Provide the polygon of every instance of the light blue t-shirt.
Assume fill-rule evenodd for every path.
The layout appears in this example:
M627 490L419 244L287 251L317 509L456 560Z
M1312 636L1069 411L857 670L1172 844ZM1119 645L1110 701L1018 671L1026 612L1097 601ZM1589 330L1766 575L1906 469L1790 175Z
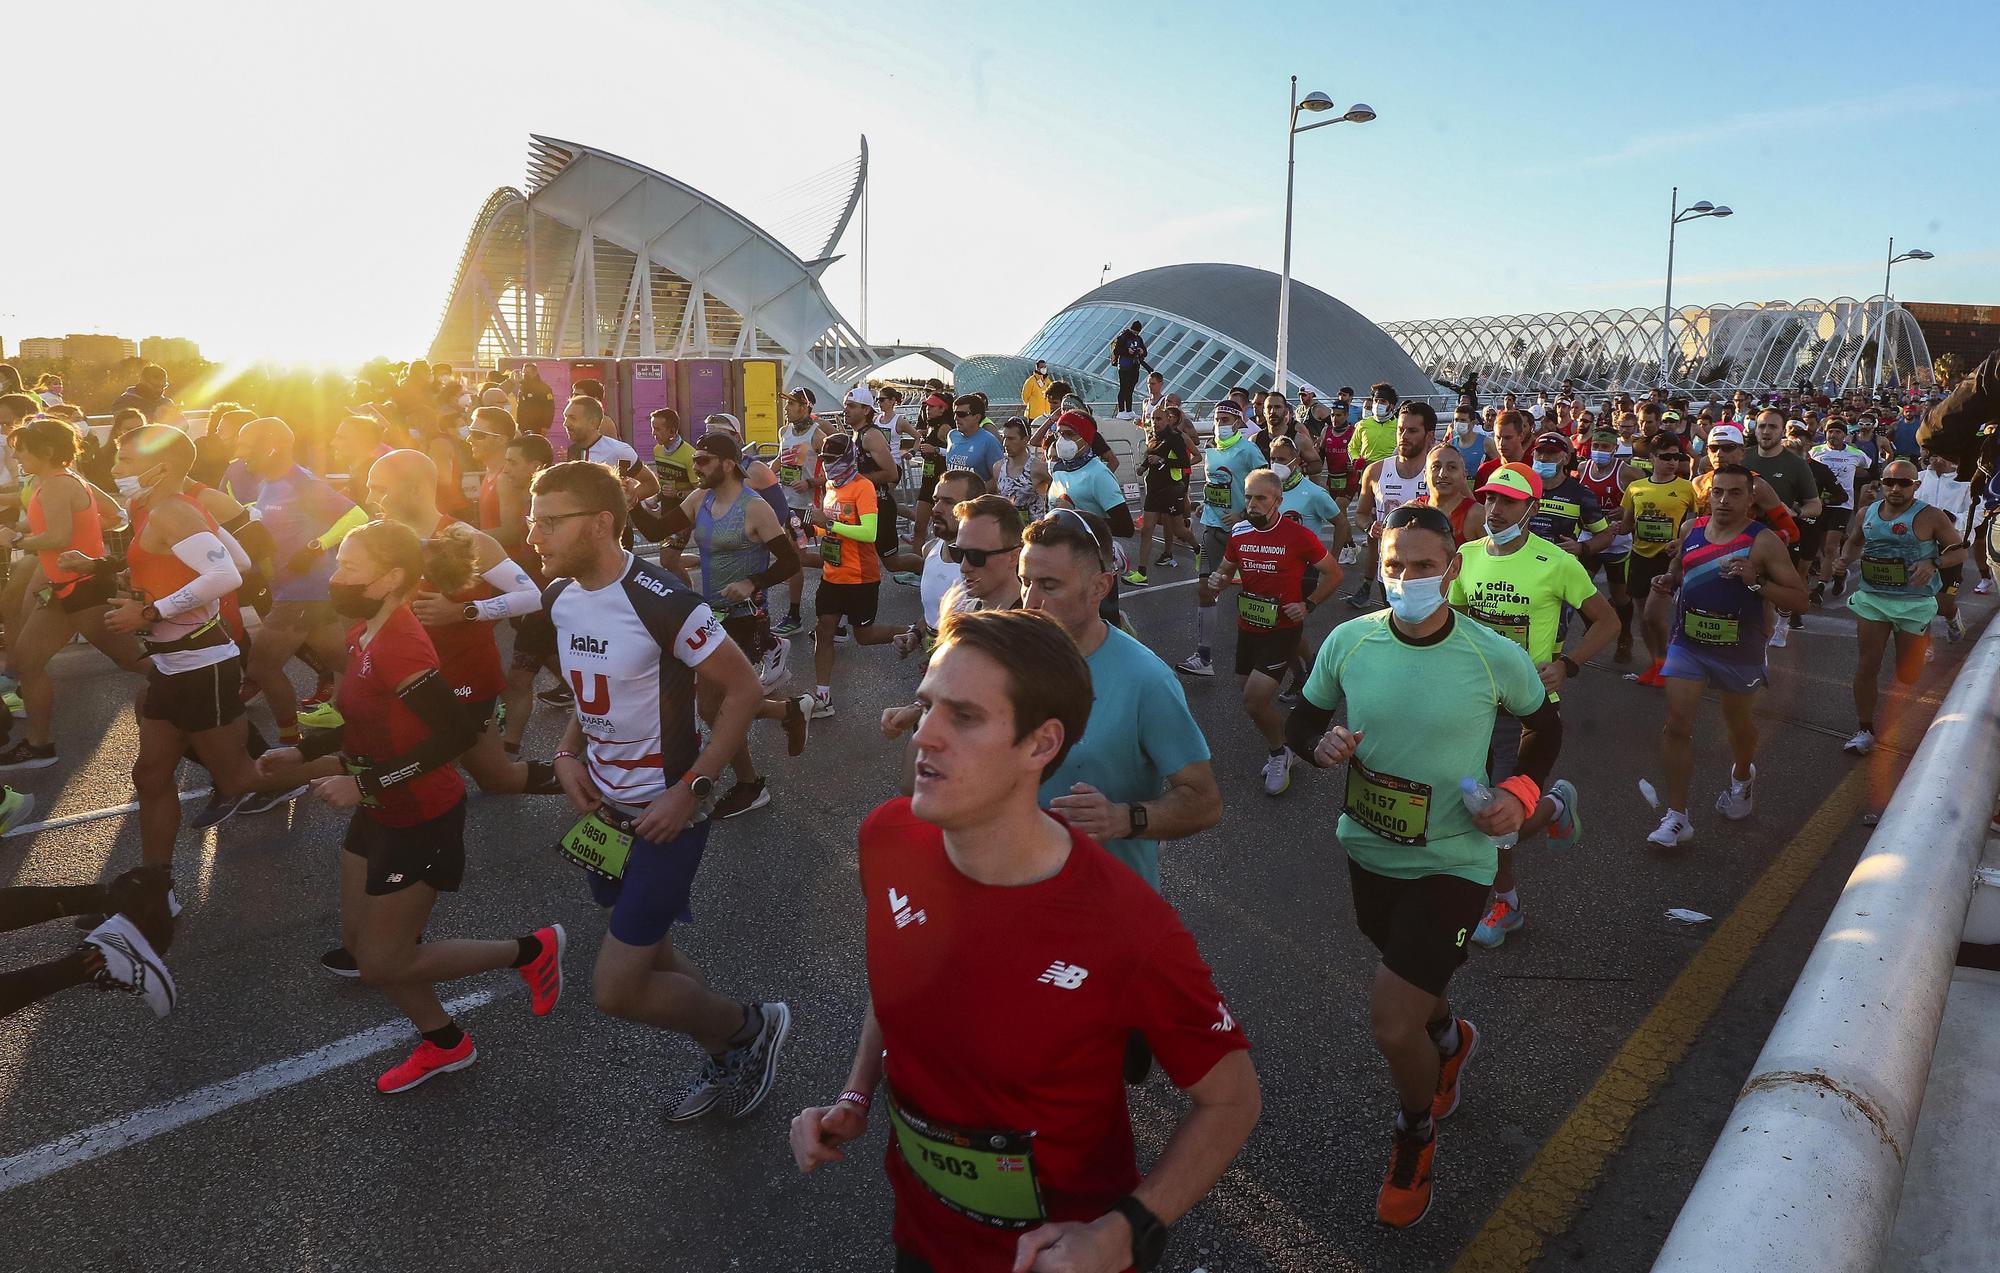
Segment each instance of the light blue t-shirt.
M1108 517L1111 509L1125 503L1124 492L1116 478L1101 461L1093 456L1077 469L1065 472L1059 469L1052 471L1048 499L1052 506L1065 503L1077 509Z
M1282 494L1281 513L1297 515L1302 524L1317 534L1330 525L1341 515L1337 504L1326 490L1315 482L1295 474Z
M1188 708L1176 673L1144 645L1116 627L1108 627L1105 641L1087 658L1094 698L1084 735L1071 749L1058 771L1040 786L1039 801L1045 807L1079 782L1091 785L1116 804L1154 800L1164 791L1167 776L1211 757L1206 741ZM1105 842L1106 849L1141 875L1154 889L1159 888L1158 841L1151 838Z
M1201 520L1204 525L1226 530L1233 518L1241 514L1245 506L1245 479L1249 473L1269 465L1263 453L1247 435L1239 433L1228 447L1204 449L1205 479Z
M948 468L967 469L986 479L1002 454L1002 446L995 436L981 427L968 436L953 428L949 436L945 450Z

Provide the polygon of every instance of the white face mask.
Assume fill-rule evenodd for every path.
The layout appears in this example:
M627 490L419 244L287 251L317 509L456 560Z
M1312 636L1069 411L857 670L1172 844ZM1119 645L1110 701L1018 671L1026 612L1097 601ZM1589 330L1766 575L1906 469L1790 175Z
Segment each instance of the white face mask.
M1412 625L1419 624L1431 617L1445 602L1443 576L1384 580L1385 594L1394 617Z
M1277 476L1281 483L1287 482L1292 475L1292 467L1284 463L1273 461L1270 466L1271 471Z
M1080 444L1075 438L1057 437L1054 446L1054 451L1058 459L1065 461L1073 459L1079 451Z
M1387 404L1378 402L1372 406L1371 411L1372 417L1378 421L1388 419L1390 414L1390 409Z
M118 476L116 480L116 488L119 495L129 498L138 496L141 492L142 488L139 478L135 476Z

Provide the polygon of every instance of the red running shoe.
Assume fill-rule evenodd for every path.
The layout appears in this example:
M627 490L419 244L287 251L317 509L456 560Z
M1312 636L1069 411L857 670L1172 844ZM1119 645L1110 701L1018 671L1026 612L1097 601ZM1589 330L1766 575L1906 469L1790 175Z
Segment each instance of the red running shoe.
M379 1093L396 1094L408 1091L440 1074L467 1068L477 1059L477 1053L471 1035L465 1034L457 1047L449 1050L438 1047L427 1040L420 1040L418 1046L406 1060L381 1074L376 1082Z
M1469 1020L1458 1018L1460 1045L1455 1055L1441 1059L1439 1080L1431 1109L1434 1122L1449 1117L1459 1105L1461 1096L1460 1075L1475 1053L1480 1041L1479 1032Z
M532 1009L536 1016L546 1016L555 1008L563 990L562 958L566 948L566 932L560 924L543 927L535 933L541 944L541 952L533 961L517 970L530 990Z

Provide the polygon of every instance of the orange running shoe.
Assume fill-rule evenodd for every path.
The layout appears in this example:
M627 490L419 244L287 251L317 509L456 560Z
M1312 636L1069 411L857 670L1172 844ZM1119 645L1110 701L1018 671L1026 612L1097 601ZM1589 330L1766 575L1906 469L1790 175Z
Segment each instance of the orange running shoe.
M1433 1121L1448 1118L1458 1107L1460 1099L1460 1075L1475 1053L1480 1040L1479 1032L1469 1020L1460 1017L1457 1022L1460 1035L1459 1049L1453 1055L1442 1059L1438 1085L1431 1107Z
M1637 675L1634 679L1640 684L1655 688L1660 688L1664 686L1664 678L1661 673L1664 663L1664 659L1655 659L1649 667L1646 672Z
M1379 1222L1391 1228L1404 1229L1414 1226L1427 1215L1432 1199L1432 1170L1436 1133L1421 1138L1400 1128L1394 1130L1390 1163L1378 1196L1377 1213Z
M561 924L541 928L534 935L541 943L541 952L531 962L517 970L531 991L531 1007L536 1016L547 1016L555 1007L563 990L562 958L566 948L566 934Z
M467 1068L476 1061L477 1053L471 1036L465 1033L457 1047L446 1050L424 1039L406 1060L380 1075L377 1080L378 1091L384 1094L396 1094L408 1091L440 1074Z

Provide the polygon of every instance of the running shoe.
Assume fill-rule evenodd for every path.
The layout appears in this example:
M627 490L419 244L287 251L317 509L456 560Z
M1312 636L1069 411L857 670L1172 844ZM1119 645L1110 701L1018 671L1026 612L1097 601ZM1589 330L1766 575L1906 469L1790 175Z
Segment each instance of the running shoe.
M1876 740L1873 731L1868 729L1860 729L1843 744L1843 753L1859 756L1866 755L1871 752Z
M35 805L35 798L32 794L20 792L10 787L4 787L4 797L0 797L0 836L10 833L19 825L32 815Z
M1357 564L1361 559L1361 554L1358 548L1350 544L1340 550L1337 560L1338 564L1345 566Z
M795 635L802 630L804 625L800 614L794 612L788 614L772 625L771 629L774 635L788 637Z
M1148 582L1148 575L1136 567L1121 576L1122 582L1129 586L1138 587L1146 586Z
M3 703L10 715L17 718L26 716L24 704L18 693L12 692L0 693L0 703Z
M471 1035L463 1034L458 1045L450 1049L441 1048L427 1040L421 1040L407 1059L381 1074L375 1082L379 1093L396 1094L408 1091L441 1074L468 1068L477 1060L477 1053Z
M28 770L53 766L57 761L57 754L54 745L37 747L23 738L0 754L0 771Z
M1973 590L1976 594L1985 595L1992 593L1993 589L1993 581L1982 577L1975 586Z
M302 785L286 791L266 792L254 792L246 795L238 812L247 815L256 815L269 812L307 794L309 786Z
M1432 1199L1432 1171L1435 1143L1434 1129L1430 1134L1408 1131L1398 1126L1393 1133L1390 1163L1378 1196L1377 1213L1380 1223L1395 1229L1406 1229L1418 1223L1427 1215Z
M1365 610L1371 608L1373 602L1372 587L1349 594L1346 600L1348 605L1355 610Z
M1803 613L1795 611L1788 614L1787 625L1791 630L1797 631L1806 628Z
M1497 948L1503 943L1508 935L1520 929L1525 923L1524 913L1516 906L1496 897L1488 911L1473 932L1471 939L1475 944L1487 949Z
M1657 688L1663 687L1665 678L1661 675L1664 659L1655 659L1644 673L1627 673L1625 679L1641 685Z
M357 962L344 945L333 948L319 957L320 966L326 971L335 976L350 979L358 979L360 975Z
M1554 848L1572 850L1580 847L1581 823L1577 791L1568 779L1559 779L1551 783L1549 794L1556 796L1563 810L1548 826L1547 835Z
M706 1056L701 1068L680 1095L665 1111L664 1117L670 1124L691 1121L704 1115L714 1108L729 1085L730 1079L721 1061L712 1056Z
M1453 1055L1441 1059L1438 1087L1432 1103L1432 1117L1434 1122L1447 1118L1458 1108L1461 1098L1461 1075L1476 1053L1480 1040L1480 1033L1470 1021L1461 1017L1457 1021L1460 1038L1459 1048Z
M836 629L835 636L836 645L849 643L852 635L849 625L843 617Z
M566 932L560 923L538 929L534 935L540 943L540 953L526 965L517 970L531 993L531 1005L534 1016L547 1016L557 1005L564 987L562 961L566 948Z
M1956 643L1964 638L1965 632L1962 620L1957 614L1946 619L1945 624L1947 640L1952 643Z
M1690 820L1683 812L1669 811L1663 815L1659 825L1647 838L1649 843L1659 847L1668 848L1689 842L1694 837L1694 829Z
M1193 676L1214 676L1213 659L1196 652L1175 665L1176 671Z
M803 753L807 744L809 723L813 715L814 695L804 694L787 701L783 726L787 741L787 754L794 757Z
M1291 780L1290 776L1293 754L1287 746L1280 750L1279 754L1269 757L1263 767L1264 789L1267 795L1273 797L1281 795L1289 788Z
M717 801L712 812L718 820L731 818L768 805L770 801L767 781L760 779L754 782L739 780Z
M104 919L85 939L85 945L98 950L104 965L95 975L94 981L102 989L118 989L144 998L156 1017L165 1017L177 1003L177 991L171 975L153 946L133 921L121 914L113 914Z
M1766 644L1771 648L1786 648L1788 641L1788 625L1784 622L1774 623ZM1779 617L1783 617L1782 611Z
M891 571L890 578L896 583L909 587L919 587L921 583L921 577L917 573L908 571Z
M212 789L206 802L188 822L190 829L203 830L219 825L242 810L253 793L245 792L232 796L226 795L218 789Z
M1734 779L1732 770L1730 785L1717 799L1716 808L1729 820L1743 820L1751 816L1754 808L1753 786L1756 778L1756 768L1752 765L1750 778L1739 782Z
M757 1004L761 1019L761 1026L756 1036L741 1048L732 1050L725 1062L732 1081L720 1098L724 1112L734 1119L746 1117L761 1105L769 1094L778 1072L779 1055L788 1036L791 1018L788 1005L783 1002Z
M1825 581L1814 581L1809 588L1809 601L1814 604L1822 604L1825 598L1826 586Z
M1839 597L1847 588L1847 575L1845 571L1837 571L1833 577L1828 588L1829 595Z
M1162 553L1154 562L1155 568L1164 567L1171 568L1175 566L1176 562L1175 558L1172 553Z
M836 714L835 709L831 702L830 694L823 696L815 692L812 696L811 717L817 719L832 717Z
M1278 702L1288 707L1297 705L1300 700L1301 692L1299 687L1294 686L1280 691L1276 697Z
M791 642L779 637L758 663L758 677L763 688L768 691L786 679Z
M298 713L297 719L300 726L314 729L329 730L342 727L345 722L344 716L330 702L323 702L309 710Z
M558 683L555 687L537 692L536 699L545 706L561 709L571 708L574 703L574 695L566 683Z
M163 955L169 951L175 935L175 921L181 911L174 894L170 868L162 864L134 867L117 876L106 888L106 912L124 917L133 924L159 954Z

